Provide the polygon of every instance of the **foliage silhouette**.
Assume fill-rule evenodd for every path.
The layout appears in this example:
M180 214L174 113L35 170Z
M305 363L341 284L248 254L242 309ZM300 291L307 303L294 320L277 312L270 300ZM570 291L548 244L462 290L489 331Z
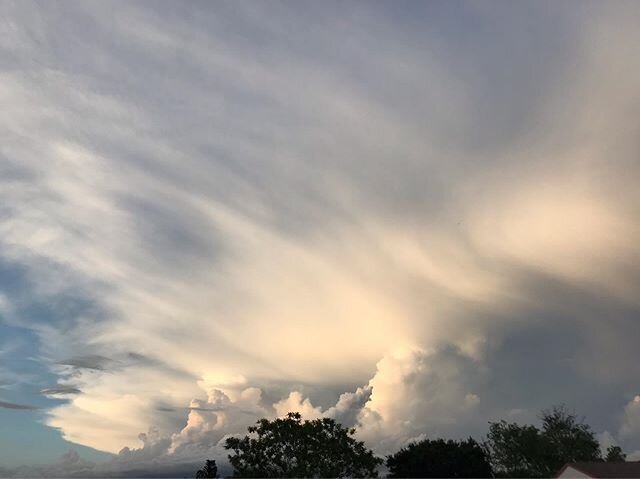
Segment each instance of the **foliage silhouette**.
M224 447L233 452L229 457L230 462L234 469L234 477L377 477L377 468L382 462L363 443L352 438L355 429L347 429L330 418L303 421L299 413L289 412L285 418L270 420L262 419L254 426L248 428L250 435L240 438L235 437L227 438Z
M546 470L542 463L544 452L543 442L540 436L540 432L535 426L529 425L522 426L515 423L508 423L503 420L496 423L491 423L485 446L490 458L493 468L497 475L513 477L544 477Z
M626 462L626 454L622 450L620 446L613 445L608 447L606 452L605 461L608 462Z
M417 443L413 443L394 454L387 457L386 464L390 472L388 477L395 478L403 477L412 478L418 477L427 478L452 478L456 477L469 478L486 478L493 477L492 470L483 448L473 439L469 438L465 441L458 441L438 439L434 440L424 440Z
M531 425L521 425L504 421L491 423L485 446L495 474L504 477L552 477L565 463L583 461L602 461L599 444L590 428L583 419L570 412L563 406L558 406L548 410L544 410L541 415L542 425L541 429Z
M195 479L203 479L218 478L218 474L217 465L215 460L206 460L204 467L196 472Z

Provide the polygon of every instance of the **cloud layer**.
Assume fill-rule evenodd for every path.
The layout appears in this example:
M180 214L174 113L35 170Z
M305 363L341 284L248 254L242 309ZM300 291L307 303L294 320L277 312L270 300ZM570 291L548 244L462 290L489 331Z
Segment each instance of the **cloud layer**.
M510 5L465 3L417 5L237 2L213 5L71 2L41 5L5 2L2 7L0 68L0 263L19 272L4 280L0 304L3 324L32 331L40 338L32 354L58 377L41 394L66 399L48 411L46 422L70 441L118 454L111 466L124 469L196 462L208 454L220 457L220 441L262 417L299 410L309 417L329 416L357 426L359 436L382 454L421 435L463 436L484 433L487 420L502 417L532 420L538 408L563 401L589 415L598 431L612 431L625 447L640 449L640 436L633 409L639 386L638 361L640 198L637 187L640 64L636 54L638 5L632 2ZM82 458L67 457L66 462L86 472Z

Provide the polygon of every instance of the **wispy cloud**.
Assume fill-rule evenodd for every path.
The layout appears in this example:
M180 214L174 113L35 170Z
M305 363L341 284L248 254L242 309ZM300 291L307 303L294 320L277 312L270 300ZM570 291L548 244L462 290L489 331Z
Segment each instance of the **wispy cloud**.
M332 414L357 424L361 435L382 452L426 431L443 435L482 434L487 420L565 400L616 432L615 422L640 374L628 364L638 358L637 337L639 259L637 131L639 71L635 4L546 3L521 6L488 3L412 4L402 11L388 4L263 3L235 2L215 5L66 3L7 3L1 34L0 130L0 264L18 266L24 278L1 276L11 294L0 296L12 323L38 334L37 356L59 377L59 385L41 391L67 400L47 413L47 422L71 441L115 453L130 467L148 460L185 461L217 449L217 441L263 415L272 417L293 406L310 415Z
M57 387L46 388L41 390L40 393L46 396L66 395L71 394L79 394L83 391L77 388L69 386L55 386Z
M30 411L37 410L40 408L34 406L22 404L18 404L4 401L0 401L0 408L10 409L17 410L26 410Z
M86 356L79 356L62 360L58 364L70 366L81 369L85 369L96 370L100 371L105 369L105 368L111 361L110 359L103 356L95 355L88 355Z

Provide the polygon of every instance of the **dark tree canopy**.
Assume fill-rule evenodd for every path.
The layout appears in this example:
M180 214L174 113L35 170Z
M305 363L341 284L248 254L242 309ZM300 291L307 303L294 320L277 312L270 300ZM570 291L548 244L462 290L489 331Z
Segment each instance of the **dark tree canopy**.
M623 451L620 446L613 445L608 447L606 452L605 461L608 462L626 462L626 455Z
M206 460L204 467L196 472L196 479L203 479L218 478L218 474L217 465L215 460Z
M584 422L584 418L580 418L561 406L543 411L542 418L542 436L548 451L549 465L552 475L568 462L589 461L597 461L601 459L600 445L590 427Z
M542 460L544 456L543 445L539 431L535 426L527 425L520 425L503 421L491 424L485 445L489 453L492 465L496 474L514 477L543 477L546 471Z
M285 418L272 420L262 419L254 426L248 429L250 434L242 438L227 438L225 448L234 452L228 456L234 470L234 477L377 477L377 466L383 463L363 443L353 438L354 430L345 428L331 419L325 418L308 421L303 421L299 413L289 413Z
M493 476L491 468L483 449L474 439L470 438L465 441L458 441L438 439L434 440L425 440L417 443L413 443L387 458L386 464L389 469L389 477L396 478L404 477L411 478L419 477L428 478L488 478Z
M504 421L490 424L490 428L485 445L490 457L493 468L497 475L512 477L552 477L566 462L591 461L601 461L600 446L589 426L574 414L562 406L541 412L542 429L529 425L521 425Z

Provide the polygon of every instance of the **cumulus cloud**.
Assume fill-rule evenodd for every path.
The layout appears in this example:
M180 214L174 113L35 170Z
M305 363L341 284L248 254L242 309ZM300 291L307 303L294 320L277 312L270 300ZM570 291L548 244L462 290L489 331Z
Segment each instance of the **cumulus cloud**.
M302 412L304 419L316 419L320 417L331 417L346 425L356 425L362 411L370 397L370 387L358 388L355 392L342 394L336 404L324 410L311 404L310 400L297 391L292 392L286 397L272 404L265 403L260 389L253 387L245 387L244 380L237 378L237 383L209 385L206 399L193 399L187 408L188 414L185 426L174 434L162 435L158 429L153 427L138 436L139 447L124 447L109 461L98 463L84 460L74 450L64 454L56 463L41 467L28 467L11 470L9 476L47 476L53 471L62 477L149 474L161 471L165 474L172 472L183 474L190 473L199 466L203 457L215 459L223 473L231 473L227 457L228 453L224 448L224 438L244 431L262 417L275 418L293 411ZM166 412L175 412L174 408L165 408ZM216 388L223 387L226 391Z
M350 4L334 9L311 4L236 3L206 7L120 3L117 9L97 3L41 5L19 2L5 6L0 87L2 142L0 146L0 266L19 268L25 278L0 300L3 321L38 336L37 359L58 376L57 386L41 391L67 400L47 411L47 422L70 441L117 454L120 468L191 460L210 452L216 458L224 435L240 432L257 419L299 410L308 418L327 416L353 426L376 450L386 452L422 434L454 436L482 433L487 420L564 401L612 425L614 413L602 413L600 391L623 392L639 375L620 366L637 357L638 222L637 110L640 69L633 47L639 38L629 4L545 7L467 6L474 25L471 44L462 45L442 31L469 31L452 6L391 17L382 5ZM632 436L631 415L620 434Z
M371 386L358 387L355 392L346 392L341 394L336 404L325 411L323 416L331 418L337 422L347 427L358 426L362 412L371 398L372 390Z
M359 435L376 446L381 453L388 453L406 444L418 436L426 434L433 437L451 434L463 434L462 424L465 431L473 431L478 425L474 424L480 397L473 392L482 382L482 367L471 358L461 353L458 349L450 346L431 351L416 349L399 351L385 356L377 365L376 373L368 384L372 395L359 414Z
M640 395L636 395L625 407L622 425L619 432L621 437L626 439L633 438L640 440Z
M303 417L310 419L317 419L322 415L321 408L313 406L308 398L304 398L300 392L296 391L292 391L287 398L285 398L275 404L274 407L278 416L284 416L290 412L298 412L303 415Z

